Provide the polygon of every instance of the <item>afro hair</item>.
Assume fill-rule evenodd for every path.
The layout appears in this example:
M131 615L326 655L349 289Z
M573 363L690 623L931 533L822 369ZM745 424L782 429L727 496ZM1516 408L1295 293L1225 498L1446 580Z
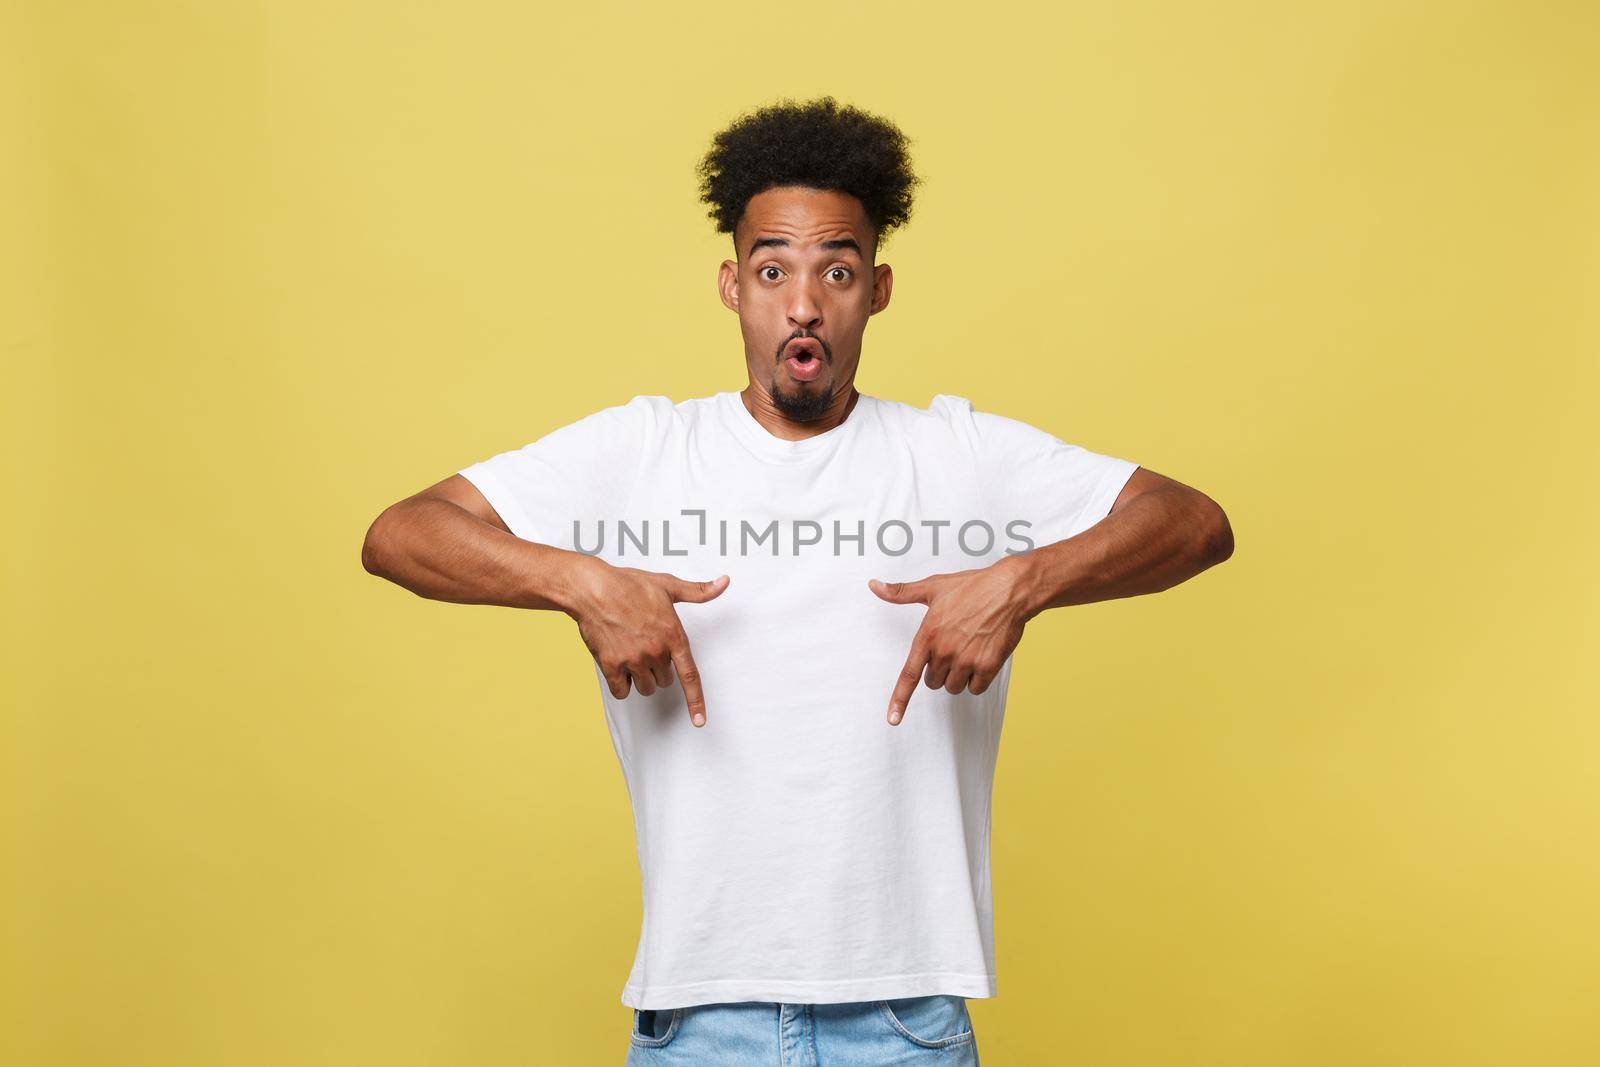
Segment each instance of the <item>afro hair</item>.
M709 215L719 232L733 234L750 198L774 186L793 185L846 193L859 200L879 242L910 218L913 188L921 181L911 170L906 137L893 123L827 96L802 104L788 99L743 115L718 134L697 168L702 201L710 205Z

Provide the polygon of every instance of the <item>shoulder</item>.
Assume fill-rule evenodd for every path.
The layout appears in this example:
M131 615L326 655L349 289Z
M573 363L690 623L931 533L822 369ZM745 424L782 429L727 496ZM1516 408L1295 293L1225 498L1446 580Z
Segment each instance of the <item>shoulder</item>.
M634 419L640 423L647 437L671 436L715 420L719 413L720 396L712 395L676 400L664 395L637 395L626 405Z
M951 394L936 394L924 409L898 401L883 400L877 401L887 421L892 421L911 433L931 433L951 438L969 448L1013 446L1044 435L1042 431L1017 419L976 409L970 398Z
M882 421L904 431L964 435L971 428L973 409L971 402L967 398L945 394L934 395L925 408L901 401L877 397L868 397Z
M542 449L580 450L586 453L637 446L657 433L663 410L671 410L671 401L664 397L639 395L625 402L615 403L589 412L546 431L534 443Z
M642 395L597 410L577 421L601 430L628 430L649 434L657 431L677 418L683 417L683 407L695 403L689 400L679 405L666 395Z
M629 400L609 405L589 412L557 428L556 432L568 432L607 433L646 425L653 417L655 397L636 396Z

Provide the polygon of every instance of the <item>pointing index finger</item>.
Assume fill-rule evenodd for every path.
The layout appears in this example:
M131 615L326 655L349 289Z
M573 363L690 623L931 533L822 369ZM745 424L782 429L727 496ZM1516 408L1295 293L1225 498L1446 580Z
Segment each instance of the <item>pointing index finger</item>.
M891 725L897 725L901 720L911 695L915 692L928 659L928 651L923 629L919 627L914 639L907 659L897 679L897 683L892 695L889 707L888 720Z
M696 727L702 727L706 721L706 708L699 673L691 653L686 636L681 629L672 648L672 661L686 697L691 720Z

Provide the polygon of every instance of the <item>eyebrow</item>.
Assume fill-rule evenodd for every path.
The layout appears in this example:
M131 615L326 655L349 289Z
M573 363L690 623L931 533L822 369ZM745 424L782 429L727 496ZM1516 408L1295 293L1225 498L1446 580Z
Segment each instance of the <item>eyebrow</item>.
M859 244L852 238L829 239L820 243L820 247L825 250L852 249L858 257L863 255ZM789 247L789 243L786 239L775 237L766 237L755 240L746 256L753 256L755 252L764 247Z

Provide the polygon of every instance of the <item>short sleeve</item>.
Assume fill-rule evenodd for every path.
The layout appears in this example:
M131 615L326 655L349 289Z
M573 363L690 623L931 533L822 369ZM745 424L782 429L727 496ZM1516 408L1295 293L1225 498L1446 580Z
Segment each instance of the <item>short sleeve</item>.
M1077 535L1105 518L1125 484L1139 465L1127 459L1099 453L1065 441L1027 423L1001 415L974 410L968 399L940 394L932 404L956 425L974 452L979 475L992 508L996 511L997 531L1005 538L1012 522L1024 521L1014 528L1036 548Z
M497 454L458 471L479 490L514 535L522 539L569 549L574 547L574 521L591 530L596 519L621 513L655 425L656 397L639 396L625 404L608 407L552 431L521 448Z

